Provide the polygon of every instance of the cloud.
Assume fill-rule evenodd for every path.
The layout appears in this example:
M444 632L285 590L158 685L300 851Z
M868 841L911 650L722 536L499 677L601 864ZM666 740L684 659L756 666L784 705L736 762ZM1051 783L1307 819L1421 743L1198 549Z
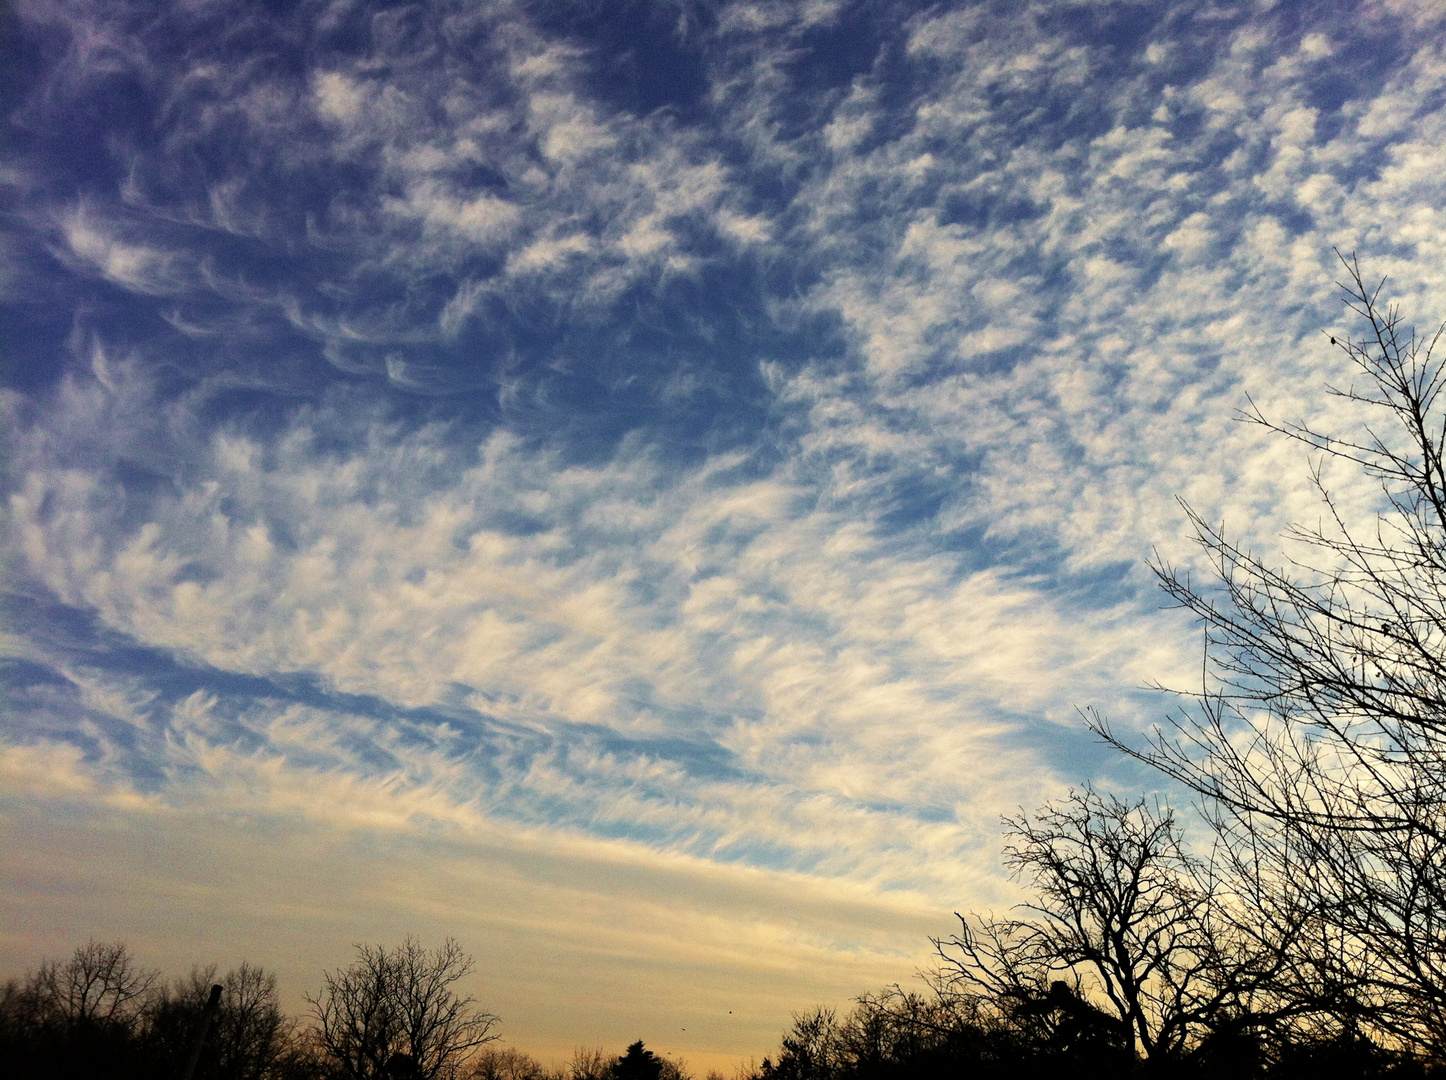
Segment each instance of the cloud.
M992 744L1019 724L984 719L1000 703L1015 715L1043 707L1067 716L1068 706L1018 688L1045 664L1072 664L1065 634L1040 615L1026 639L1008 625L1035 605L1036 592L987 572L965 577L935 553L882 542L838 513L806 510L812 495L795 481L726 479L738 460L719 460L679 477L647 453L631 453L603 467L569 467L500 433L470 452L449 444L446 430L424 429L400 440L379 418L359 454L318 455L357 414L314 410L265 444L232 430L188 451L195 478L160 489L145 507L110 500L99 478L36 464L11 506L36 580L65 605L95 610L106 625L188 664L275 680L296 671L314 674L331 693L387 701L402 709L434 708L464 692L471 722L522 725L550 736L512 776L490 782L498 810L672 839L689 850L820 862L907 885L939 850L970 847L980 820L961 792L962 776L1008 800L1039 767ZM358 740L380 748L388 729L372 721ZM447 796L459 805L480 796L460 780ZM362 769L366 760L342 757L339 769ZM840 846L840 833L876 839ZM111 415L102 423L128 430L128 419ZM464 754L449 769L480 767Z
M4 731L4 811L47 844L70 843L106 820L90 855L145 895L201 911L165 846L215 841L208 881L233 881L259 849L275 874L307 871L321 901L269 899L256 933L467 922L514 973L548 940L534 1005L581 948L595 1005L641 952L724 987L776 970L789 987L843 996L912 967L927 911L1009 900L995 855L997 816L1088 778L1121 788L1155 783L1091 743L1074 709L1098 704L1128 729L1158 715L1146 682L1190 682L1199 659L1191 629L1155 595L1145 559L1190 560L1176 495L1263 551L1314 508L1299 455L1232 417L1249 396L1269 415L1340 430L1359 419L1318 388L1347 374L1319 333L1341 331L1332 245L1356 251L1411 313L1441 294L1441 24L1427 7L1287 10L1133 5L1129 35L1105 5L1012 8L733 4L707 15L632 8L599 21L540 5L309 6L261 21L228 4L179 6L156 21L127 5L31 3L20 11L38 72L14 120L27 140L4 178L18 205L4 251L21 297L3 398L7 477L5 681L16 708ZM1359 478L1330 476L1344 514L1369 522L1381 494ZM79 860L64 865L76 926L105 890ZM28 859L29 920L51 880ZM678 978L654 973L649 1002L677 998ZM160 941L140 901L124 918ZM137 870L117 868L129 845L148 851ZM498 880L496 905L468 900Z

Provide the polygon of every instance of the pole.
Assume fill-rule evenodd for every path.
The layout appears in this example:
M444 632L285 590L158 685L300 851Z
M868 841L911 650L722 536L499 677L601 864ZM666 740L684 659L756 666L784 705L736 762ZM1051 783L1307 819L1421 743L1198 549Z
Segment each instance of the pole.
M213 984L192 1044L188 1060L181 1074L180 1080L193 1080L194 1073L200 1058L205 1040L217 1012L223 988L220 984Z

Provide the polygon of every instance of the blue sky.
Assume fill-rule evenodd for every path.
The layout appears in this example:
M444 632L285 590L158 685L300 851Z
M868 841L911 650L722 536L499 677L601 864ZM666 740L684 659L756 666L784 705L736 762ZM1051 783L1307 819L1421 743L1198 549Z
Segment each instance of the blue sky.
M1129 731L1161 716L1151 681L1188 685L1200 658L1191 626L1160 604L1145 559L1192 559L1177 496L1266 552L1314 506L1303 455L1232 419L1250 396L1270 415L1345 428L1358 420L1320 388L1347 375L1321 333L1344 326L1332 246L1358 255L1423 327L1446 297L1446 23L1434 3L433 3L21 0L7 9L0 394L6 491L0 808L6 866L0 960L17 971L92 935L123 938L156 966L249 958L277 968L293 1004L358 941L455 934L481 961L473 986L514 1044L551 1054L641 1037L703 1065L766 1052L793 1010L908 978L956 910L1012 902L998 863L998 816L1086 781L1131 792L1156 783L1097 746L1076 711L1095 705ZM1378 493L1338 476L1345 513L1371 515Z

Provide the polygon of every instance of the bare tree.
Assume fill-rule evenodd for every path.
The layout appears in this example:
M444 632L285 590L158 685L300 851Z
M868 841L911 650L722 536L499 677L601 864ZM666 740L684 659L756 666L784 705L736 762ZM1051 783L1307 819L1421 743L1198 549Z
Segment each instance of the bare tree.
M294 1023L281 1012L277 996L275 975L243 961L240 966L227 972L221 981L223 991L220 1014L217 1019L215 1039L223 1076L257 1078L269 1075L292 1055Z
M551 1071L530 1054L510 1047L504 1048L490 1046L482 1048L472 1059L466 1073L468 1080L561 1080L562 1074Z
M1267 1007L1260 992L1279 967L1280 949L1240 932L1209 864L1187 853L1170 810L1143 800L1129 804L1087 789L1029 816L1007 819L1006 864L1036 897L1014 918L960 917L961 931L952 938L936 942L947 984L1008 1004L1016 1021L1041 1028L1036 1037L1046 1042L1078 1044L1097 1057L1116 1045L1122 1068L1139 1056L1149 1061L1176 1060L1207 1035L1236 1023L1263 1023L1279 1014L1279 1003Z
M475 998L459 996L452 986L471 971L472 961L450 937L436 950L427 950L410 937L393 949L357 944L357 959L349 968L326 974L322 995L309 999L321 1049L347 1080L374 1080L408 1071L420 1080L452 1080L473 1051L497 1037L492 1031L499 1017L474 1008Z
M792 1028L783 1036L776 1064L765 1058L759 1075L762 1080L831 1080L839 1073L844 1062L838 1019L834 1010L821 1007L806 1013L795 1014Z
M37 1008L48 1020L70 1028L107 1027L130 1024L148 995L155 988L157 973L139 968L124 943L100 943L92 939L86 945L77 947L67 962L46 961L30 980Z
M289 1069L298 1050L294 1023L280 1011L274 975L246 962L218 977L217 964L194 967L187 978L177 980L173 987L153 994L144 1011L145 1037L151 1057L169 1071L178 1071L189 1050L213 983L223 987L218 1010L204 1043L198 1075L224 1080L260 1080L281 1075Z
M1272 566L1186 507L1197 541L1215 574L1205 587L1175 567L1158 562L1154 568L1167 595L1200 618L1205 628L1205 678L1152 740L1139 747L1116 735L1098 715L1091 722L1109 741L1205 796L1225 845L1249 871L1241 877L1268 907L1309 906L1314 932L1301 937L1295 972L1316 982L1316 992L1352 1002L1350 1021L1369 1024L1391 1039L1438 1053L1446 1049L1446 686L1446 416L1442 362L1432 353L1441 335L1422 341L1404 326L1397 308L1380 305L1382 284L1367 285L1355 260L1344 259L1346 302L1365 329L1359 340L1331 339L1351 359L1360 381L1330 392L1381 420L1350 437L1272 420L1253 407L1244 417L1320 455L1311 473L1323 510L1320 525L1291 529L1295 555L1286 566ZM1325 483L1324 462L1332 460L1362 471L1381 487L1380 513L1368 528L1350 520Z
M601 1047L595 1046L590 1047L578 1046L575 1050L572 1058L565 1069L568 1080L609 1080L611 1072L611 1060Z
M901 1073L908 1075L981 1074L986 1063L1017 1059L1030 1050L1011 1020L1007 1004L958 990L957 981L932 973L921 973L929 984L929 994L907 991L897 985L857 997L854 1009L836 1025L834 1060L844 1063L843 1073L861 1078Z
M22 980L9 980L0 991L0 1059L8 1076L96 1075L101 1070L123 1077L135 1060L144 1008L152 997L157 975L140 968L123 944L90 941L62 962L46 961Z

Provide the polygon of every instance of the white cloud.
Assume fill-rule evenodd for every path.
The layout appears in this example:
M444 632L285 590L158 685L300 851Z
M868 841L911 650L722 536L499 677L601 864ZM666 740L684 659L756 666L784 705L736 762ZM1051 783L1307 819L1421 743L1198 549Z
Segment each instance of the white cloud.
M390 199L385 206L398 217L419 219L428 230L451 231L470 241L481 244L506 241L520 219L519 207L505 200L487 195L470 198L456 198L436 184L417 182L409 190L405 199Z
M366 99L364 91L356 82L340 72L322 72L314 78L314 91L320 111L329 118L348 123L354 123L361 118Z
M25 180L25 218L80 277L153 298L210 369L175 391L191 360L125 334L76 330L72 370L53 390L6 397L11 575L205 685L185 694L26 639L2 647L61 674L0 760L9 802L123 809L127 829L209 837L243 859L236 819L330 843L436 855L438 877L384 870L351 892L396 915L587 945L609 973L640 952L709 972L820 969L860 990L912 963L923 913L1010 895L995 863L995 816L1101 770L1073 708L1097 703L1129 725L1151 718L1140 684L1189 680L1199 659L1189 629L1158 606L1142 562L1152 546L1187 560L1176 494L1264 549L1313 508L1299 454L1230 419L1250 394L1269 415L1339 427L1353 418L1318 389L1343 371L1317 331L1335 327L1333 243L1392 277L1408 311L1444 294L1440 94L1446 71L1434 38L1334 114L1311 81L1353 48L1337 24L1281 45L1267 13L1147 45L1138 68L1047 30L1032 14L928 11L828 89L802 83L803 31L838 19L837 5L727 6L700 64L711 83L689 123L664 110L637 117L596 88L607 59L549 39L512 6L457 14L448 41L486 41L465 64L325 54L311 77L106 52L104 61L170 84L160 146L133 146L121 198L45 202ZM267 381L238 360L275 325L324 353L351 383L218 423L227 392ZM384 384L414 393L499 385L500 413L449 400L432 411L367 401ZM228 123L247 134L239 164L199 178L186 170ZM156 855L131 882L173 899L182 877ZM1341 507L1366 520L1379 493L1341 475ZM82 45L123 37L97 10ZM663 389L640 405L619 390L651 378ZM718 434L733 420L764 431L752 444ZM850 912L819 914L830 890L849 894ZM656 370L631 334L662 340ZM69 825L26 818L26 828L61 838ZM500 900L467 906L495 875ZM663 1001L678 983L658 975L648 991ZM334 925L372 925L352 907ZM669 889L697 898L669 911Z
M1112 612L1081 637L1079 614L1056 610L1047 590L991 572L966 573L915 538L891 539L848 517L849 500L825 510L799 477L723 483L736 462L725 459L677 476L646 452L597 467L566 466L499 434L471 453L450 445L442 428L398 438L379 422L355 456L317 453L355 415L312 411L265 443L238 433L217 433L193 460L194 480L146 506L144 523L128 531L99 478L35 461L11 508L35 577L66 603L96 610L109 626L196 663L263 676L310 671L339 693L371 695L411 708L440 705L461 685L484 714L582 744L565 751L529 753L521 771L481 784L466 759L429 752L417 760L376 723L346 736L412 764L395 781L347 779L368 772L364 758L336 758L336 783L358 783L402 822L417 812L402 796L424 777L449 777L423 800L439 817L480 814L504 793L524 818L546 805L559 825L623 830L698 853L760 852L851 879L927 891L945 905L988 856L993 817L1048 787L1051 765L1028 746L1016 717L1042 714L1071 725L1078 695L1110 691L1144 634ZM282 754L334 755L333 721L291 715L255 732ZM669 760L661 737L724 750L744 772L708 780ZM204 731L172 718L196 766L224 781ZM582 724L642 741L626 752L593 745ZM501 526L514 513L535 522L520 535ZM325 800L340 813L357 800L341 792Z
M164 295L186 291L184 273L175 254L143 243L129 243L117 237L84 208L79 208L66 216L63 225L65 240L72 257L98 272L108 280L125 288L149 295Z

